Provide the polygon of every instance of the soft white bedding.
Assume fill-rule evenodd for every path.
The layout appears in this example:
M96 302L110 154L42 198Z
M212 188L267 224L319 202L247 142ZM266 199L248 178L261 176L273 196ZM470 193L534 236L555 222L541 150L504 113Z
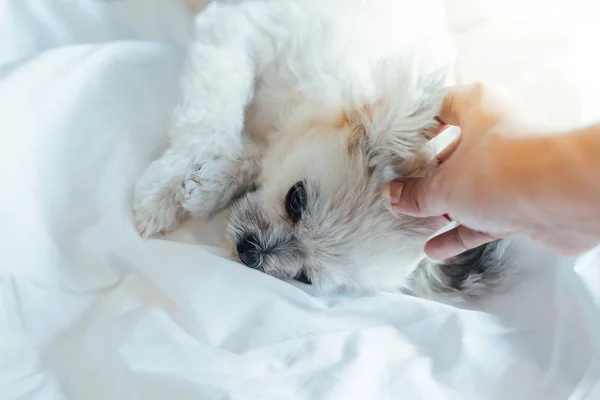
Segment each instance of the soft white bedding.
M129 208L132 183L161 147L169 110L176 96L176 80L190 21L184 5L172 0L100 1L0 0L0 258L0 398L5 399L460 399L600 399L600 250L579 259L574 270L572 260L555 258L522 241L517 261L526 271L510 291L462 309L396 294L365 298L316 299L290 285L218 257L207 248L189 243L217 244L219 221L204 227L191 223L168 239L141 240L132 227ZM506 3L501 14L491 1L447 1L461 53L457 67L458 80L483 78L511 86L542 103L542 108L566 126L599 118L596 60L581 44L587 35L580 25L570 34L553 18L566 19L565 2L534 1Z

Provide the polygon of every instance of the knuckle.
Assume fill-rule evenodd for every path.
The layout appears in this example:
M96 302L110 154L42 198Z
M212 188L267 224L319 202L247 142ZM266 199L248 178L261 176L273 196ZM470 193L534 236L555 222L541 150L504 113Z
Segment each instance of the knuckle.
M459 227L456 231L456 235L455 236L457 244L459 245L462 250L467 250L471 247L468 247L467 242L467 238L465 233L468 232Z

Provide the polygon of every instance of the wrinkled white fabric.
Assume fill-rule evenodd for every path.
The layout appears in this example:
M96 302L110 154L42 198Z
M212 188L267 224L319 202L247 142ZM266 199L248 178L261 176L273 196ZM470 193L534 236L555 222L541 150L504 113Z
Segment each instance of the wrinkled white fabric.
M133 182L162 146L169 110L176 97L178 74L190 21L182 4L170 0L104 1L0 0L0 137L0 399L14 399L484 399L600 399L600 251L592 252L576 262L547 255L523 239L518 244L519 256L514 259L524 270L508 292L492 296L479 304L455 307L395 294L363 298L317 299L290 285L228 261L196 243L218 244L220 220L205 226L192 222L169 238L142 241L132 227L129 207ZM561 112L559 95L551 85L560 81L569 100L569 114L561 114L566 125L600 117L600 105L590 103L596 95L581 74L593 68L570 70L562 56L576 52L581 41L547 42L546 68L527 86L540 55L528 60L528 41L515 42L511 68L475 57L476 51L503 41L503 35L485 34L463 20L456 29L463 55L456 70L460 81L483 76L501 82L509 82L533 99L543 81L549 90L537 94L548 112ZM461 1L452 9L451 16L462 15L456 7L477 11L469 1ZM531 1L533 7L551 7L547 3ZM589 73L588 82L593 82L597 73Z

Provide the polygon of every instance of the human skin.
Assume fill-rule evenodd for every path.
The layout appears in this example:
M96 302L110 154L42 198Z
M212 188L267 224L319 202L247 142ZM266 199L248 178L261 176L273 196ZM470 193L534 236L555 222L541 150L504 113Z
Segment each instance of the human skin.
M425 248L426 255L435 259L445 259L493 240L515 234L524 234L553 251L565 254L577 254L600 244L600 124L565 132L552 132L544 120L528 106L509 94L480 84L450 87L445 97L439 119L445 124L459 126L461 130L461 137L439 154L440 164L433 174L423 179L390 182L391 205L399 213L421 217L444 216L460 225L429 240Z

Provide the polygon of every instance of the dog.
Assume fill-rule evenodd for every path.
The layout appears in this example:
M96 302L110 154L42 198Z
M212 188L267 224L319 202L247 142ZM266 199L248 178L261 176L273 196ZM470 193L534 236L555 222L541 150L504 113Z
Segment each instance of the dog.
M433 219L396 215L389 204L388 182L397 178L426 176L436 165L435 153L428 141L440 124L436 118L442 101L444 84L453 61L452 46L445 29L442 6L435 0L227 0L211 2L195 19L195 33L182 74L180 100L173 114L167 150L147 169L136 185L133 204L136 225L142 236L173 230L187 217L206 218L227 207L230 213L226 236L233 259L272 276L313 285L316 292L398 290L421 297L441 295L463 298L480 296L498 285L504 275L506 242L494 242L442 262L430 260L423 253L424 242L440 228Z

